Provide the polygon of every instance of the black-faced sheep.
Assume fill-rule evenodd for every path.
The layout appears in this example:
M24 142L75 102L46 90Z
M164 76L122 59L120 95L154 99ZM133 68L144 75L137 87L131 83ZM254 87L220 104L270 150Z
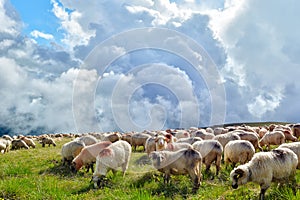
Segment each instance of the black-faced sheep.
M96 160L96 168L94 173L92 179L94 183L94 187L97 188L102 184L101 182L102 178L106 176L108 170L112 170L114 172L120 167L122 168L123 178L125 175L125 173L128 168L128 166L132 151L131 146L128 142L120 140L116 142L101 150L99 154L97 155Z
M224 149L224 162L228 164L231 163L234 168L237 163L241 164L244 164L249 161L250 161L253 156L255 153L255 149L253 145L249 141L243 140L234 140L236 141L231 141L228 143L227 144Z
M206 173L208 173L210 169L212 163L215 163L216 167L216 174L217 176L220 170L222 157L223 151L223 147L220 142L219 142L216 140L202 140L204 141L199 141L194 143L193 146L194 149L200 152L201 156L202 156L202 160L206 167Z
M197 151L193 149L183 149L175 152L169 151L161 151L151 152L150 156L153 162L153 166L159 171L163 173L164 173L164 182L167 183L171 180L170 179L171 174L176 175L182 175L189 174L190 177L193 183L193 192L196 192L200 186L202 174L201 176L201 167L202 159L201 154Z
M289 149L285 148L279 148L273 150L269 152L260 152L255 154L251 160L251 161L243 165L239 166L230 172L230 177L232 181L232 186L235 190L239 185L243 185L249 182L253 182L259 184L261 189L260 192L260 199L264 199L265 194L266 190L271 186L271 182L285 182L289 179L295 181L295 177L296 169L298 162L297 156L294 152Z
M75 170L77 171L84 165L88 167L88 168L91 167L93 173L93 166L92 166L96 161L96 157L102 149L103 149L110 145L112 143L109 141L102 141L88 146L86 146L84 147L77 156L73 159L72 164L73 165Z

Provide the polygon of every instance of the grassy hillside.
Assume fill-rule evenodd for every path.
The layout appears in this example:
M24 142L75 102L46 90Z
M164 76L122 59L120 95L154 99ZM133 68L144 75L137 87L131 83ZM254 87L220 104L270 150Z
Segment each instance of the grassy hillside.
M225 169L223 164L220 177L210 181L210 175L204 175L204 180L201 187L196 194L191 194L192 186L188 177L184 176L172 176L172 183L164 186L161 174L152 168L145 154L141 152L137 152L133 153L130 163L129 169L124 179L119 172L115 175L108 173L109 180L106 187L99 189L94 189L90 182L92 175L91 171L87 173L83 170L76 174L71 174L66 167L62 166L60 152L62 145L71 139L64 139L57 142L57 147L48 147L42 148L40 144L37 144L37 148L28 150L21 150L11 151L6 154L0 155L0 199L236 199L257 199L259 192L259 186L255 184L249 183L245 186L240 187L236 190L233 190L230 185L229 174L232 169ZM291 189L287 187L277 188L275 184L266 193L266 199L300 199L300 193L299 188L295 197ZM298 187L300 184L300 170L297 171L297 179Z

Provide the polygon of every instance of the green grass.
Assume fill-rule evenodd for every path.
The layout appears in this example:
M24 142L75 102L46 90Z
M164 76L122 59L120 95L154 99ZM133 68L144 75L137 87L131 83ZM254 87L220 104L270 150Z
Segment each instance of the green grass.
M204 174L204 180L200 188L196 194L192 194L192 185L188 176L172 176L171 184L164 185L162 175L152 168L145 153L139 151L133 153L130 162L129 168L124 179L120 172L115 175L108 173L108 183L103 189L94 189L90 181L93 173L82 170L76 174L70 173L67 167L62 166L60 152L62 145L71 139L65 139L61 141L57 141L57 147L47 147L43 148L39 143L35 149L10 151L9 153L0 155L0 199L85 199L139 199L144 200L151 199L221 199L231 199L235 200L240 199L257 199L259 194L259 186L252 183L242 186L235 190L231 189L229 175L231 168L226 169L223 165L219 176L210 181L210 175ZM266 195L266 199L300 199L300 192L297 191L296 197L290 188L286 186L278 189L274 183L267 191ZM298 191L300 180L300 172L298 169L297 175ZM213 171L215 166L212 166Z

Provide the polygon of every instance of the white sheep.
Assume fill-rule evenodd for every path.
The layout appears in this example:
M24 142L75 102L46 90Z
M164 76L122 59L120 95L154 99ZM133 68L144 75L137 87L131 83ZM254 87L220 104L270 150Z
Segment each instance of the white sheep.
M181 138L176 141L178 143L188 143L192 145L194 143L198 141L202 141L203 140L199 137L190 137L188 138Z
M189 149L183 149L175 152L169 151L156 151L151 153L150 156L153 162L153 166L159 171L163 173L164 173L164 181L165 183L169 183L171 174L176 175L182 175L189 174L190 177L193 183L193 192L196 192L200 186L202 174L201 176L201 167L202 159L201 154L197 151L191 148Z
M3 149L3 153L9 152L12 142L10 139L8 139L0 138L0 147L1 145L0 149L0 153Z
M244 164L249 161L250 161L253 156L255 153L255 149L251 142L244 140L234 140L236 141L232 141L228 142L224 149L224 162L228 164L231 163L234 168L237 163L241 164Z
M266 190L270 187L272 181L285 182L289 179L295 180L296 166L297 168L298 160L297 155L289 149L285 148L278 148L268 152L260 152L255 154L251 160L247 163L239 166L231 171L230 176L232 182L232 186L235 190L239 185L243 185L249 182L253 182L259 184L261 189L260 192L260 199L264 199L265 194Z
M78 141L74 140L69 142L68 142L63 145L61 150L62 162L63 165L68 164L70 167L70 165L72 161L81 151L85 146L85 145L82 141Z
M206 173L208 173L213 162L216 166L216 174L217 176L220 170L221 163L223 151L223 147L221 143L216 140L203 140L201 141L196 142L192 145L195 150L199 151L202 157L202 161L204 165L205 163L206 169Z
M204 129L199 129L201 130L198 130L195 132L193 134L194 137L199 137L203 140L214 139L212 138L216 135L212 134L214 133L208 132Z
M218 141L222 144L223 148L224 148L229 141L238 140L240 140L240 138L237 134L230 132L229 133L219 134L221 135L216 135L213 139Z
M155 140L155 145L156 151L160 151L166 149L167 143L167 139L164 137L166 136L160 135L156 137Z
M85 146L91 145L97 143L98 141L94 136L90 135L85 135L87 136L82 136L75 139L75 141L82 142L86 145Z
M96 157L102 149L103 149L110 145L112 143L109 141L102 141L91 145L87 146L84 147L77 156L73 159L72 164L72 166L75 168L73 169L77 171L84 165L88 167L88 170L90 166L91 168L93 173L93 163L97 162L96 161Z
M0 152L5 153L6 151L6 144L4 144L0 139Z
M94 187L97 188L102 184L101 182L103 178L107 175L108 170L112 170L114 172L120 167L122 168L123 178L125 175L125 173L128 168L128 166L132 151L131 146L128 142L120 140L120 141L115 142L100 151L96 158L96 168L93 174L93 175L92 179L94 183Z
M192 148L192 145L188 143L181 142L181 143L174 142L172 143L168 143L165 149L165 150L170 151L176 151L181 150L185 148L188 149L188 148Z
M287 148L291 150L297 155L298 159L298 164L297 168L300 169L300 142L294 142L290 143L286 143L282 144L277 148Z
M189 138L190 137L190 133L185 130L177 130L176 129L175 136L177 139L184 138Z
M239 136L241 140L246 140L250 142L251 142L255 149L260 149L258 150L263 151L262 147L259 144L259 139L258 134L251 131L237 130L233 131L233 133L235 133Z
M267 146L267 150L270 150L270 145L280 145L284 143L285 142L285 138L284 134L280 131L270 131L272 132L267 132L259 141L260 146L264 147L262 146L266 145Z

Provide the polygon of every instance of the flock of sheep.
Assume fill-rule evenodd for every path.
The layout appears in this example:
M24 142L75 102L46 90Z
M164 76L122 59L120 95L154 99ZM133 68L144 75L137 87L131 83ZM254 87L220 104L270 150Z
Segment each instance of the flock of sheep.
M208 128L205 129L192 127L186 130L170 129L163 131L149 131L125 133L121 134L117 132L109 133L93 133L77 135L72 141L63 144L61 151L62 161L63 165L67 165L71 171L76 172L85 166L87 170L91 169L93 173L92 180L96 189L100 187L104 184L106 174L110 169L114 172L120 167L124 176L128 166L132 151L136 151L138 147L142 146L144 150L152 161L154 168L163 173L164 183L169 183L171 175L189 175L193 185L193 193L199 189L202 179L202 163L206 168L205 172L208 173L212 164L216 166L215 172L217 177L221 169L222 160L226 166L231 165L235 168L231 171L230 176L232 183L232 187L235 188L248 182L254 182L259 184L261 189L260 194L260 199L264 199L265 192L270 186L272 182L284 183L288 181L292 181L295 190L295 178L296 168L300 169L300 142L297 141L300 136L300 124L278 125L273 124L265 127L235 126ZM0 139L0 149L3 153L8 152L9 148L13 149L35 147L33 140L24 136L20 136L12 138L6 135ZM56 135L51 137L45 136L37 138L44 148L45 144L56 146L53 137L59 137ZM276 145L275 149L270 146L271 145ZM95 169L92 165L96 163Z

